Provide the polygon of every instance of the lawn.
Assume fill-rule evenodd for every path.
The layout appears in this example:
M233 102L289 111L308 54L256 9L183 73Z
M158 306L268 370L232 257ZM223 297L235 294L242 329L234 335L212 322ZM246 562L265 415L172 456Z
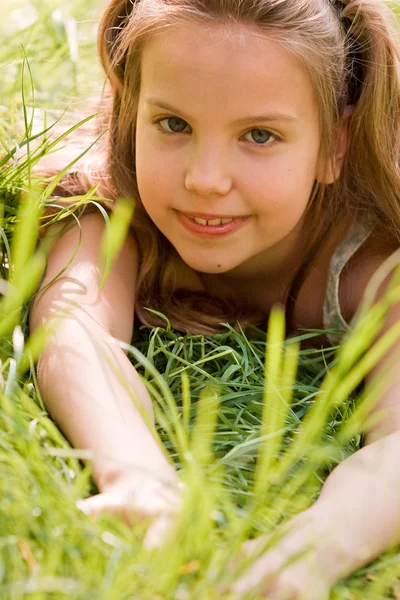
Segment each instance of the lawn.
M213 337L178 333L168 327L153 329L140 328L135 332L129 357L145 379L154 399L159 433L167 453L181 471L186 487L184 508L167 546L149 552L142 546L146 522L131 528L107 514L93 521L76 508L76 501L96 491L90 476L90 461L84 465L82 452L73 449L46 413L36 382L34 364L45 340L43 331L30 337L27 318L30 300L41 277L47 248L36 244L43 200L51 193L52 181L38 185L32 170L39 157L62 148L64 133L79 122L79 112L102 90L102 73L95 59L95 34L102 3L94 0L47 1L3 0L0 7L0 142L1 253L0 348L0 598L111 600L197 600L230 597L221 588L246 566L244 562L231 562L244 539L262 532L273 532L276 526L308 507L318 496L323 482L335 465L360 447L364 412L377 390L364 390L360 384L375 358L366 349L386 309L383 301L374 312L362 315L358 326L338 354L335 349L300 349L300 343L319 332L303 332L285 342L281 312L272 313L268 334L255 328L250 334L227 327L225 332ZM400 599L400 554L392 550L336 587L331 597L346 600ZM56 127L44 133L56 121Z

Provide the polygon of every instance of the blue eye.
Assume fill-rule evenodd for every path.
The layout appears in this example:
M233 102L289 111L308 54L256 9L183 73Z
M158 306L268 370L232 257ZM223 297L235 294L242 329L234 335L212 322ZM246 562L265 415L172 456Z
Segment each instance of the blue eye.
M262 146L262 145L266 145L266 144L270 138L276 139L274 135L268 131L267 130L256 128L258 129L253 129L249 131L246 135L250 134L252 138L251 140L254 144Z
M158 121L158 124L163 131L171 133L180 133L184 131L187 125L186 121L177 117L168 117ZM167 128L164 128L163 123L167 123Z

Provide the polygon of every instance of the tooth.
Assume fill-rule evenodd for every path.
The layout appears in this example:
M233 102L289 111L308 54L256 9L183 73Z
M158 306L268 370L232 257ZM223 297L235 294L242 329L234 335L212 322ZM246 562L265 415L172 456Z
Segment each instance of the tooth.
M207 220L197 217L194 217L194 221L198 223L199 224L203 225L207 225Z
M232 222L233 219L231 218L227 218L225 219L221 219L221 223L224 224Z
M218 219L209 220L207 221L207 225L212 226L217 226L221 224L221 219L217 218Z

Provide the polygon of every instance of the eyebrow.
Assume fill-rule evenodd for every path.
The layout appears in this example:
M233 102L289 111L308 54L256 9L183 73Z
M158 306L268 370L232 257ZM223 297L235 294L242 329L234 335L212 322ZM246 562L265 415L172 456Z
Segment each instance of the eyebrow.
M255 116L251 116L239 119L232 122L231 125L235 126L239 126L245 124L257 124L261 122L272 121L276 122L279 121L297 122L300 120L293 116L281 113L270 113L262 115ZM174 113L178 113L185 116L183 112L166 103L153 98L149 98L144 101L147 103L170 111Z

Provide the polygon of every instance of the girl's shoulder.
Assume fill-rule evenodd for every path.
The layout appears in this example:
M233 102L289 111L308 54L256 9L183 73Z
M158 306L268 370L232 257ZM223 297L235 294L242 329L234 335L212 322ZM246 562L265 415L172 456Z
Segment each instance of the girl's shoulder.
M343 268L340 275L339 296L340 306L343 317L348 324L354 316L360 304L365 291L371 279L378 269L400 246L399 242L380 227L376 226L371 232L365 241L350 258ZM385 287L385 283L383 281L382 292Z
M295 326L313 329L330 328L346 331L359 306L366 288L373 275L389 256L398 249L399 243L378 226L373 227L368 222L356 221L352 223L342 223L340 229L329 238L314 263L302 287L297 300L294 314Z
M105 262L102 256L102 243L106 230L105 220L99 212L90 211L79 218L79 225L73 220L57 223L48 227L47 234L53 242L47 258L46 271L38 294L32 306L31 320L36 323L41 320L41 316L65 306L79 309L90 314L90 318L102 325L114 336L129 342L133 324L136 280L138 267L138 249L134 235L129 232L105 279Z

